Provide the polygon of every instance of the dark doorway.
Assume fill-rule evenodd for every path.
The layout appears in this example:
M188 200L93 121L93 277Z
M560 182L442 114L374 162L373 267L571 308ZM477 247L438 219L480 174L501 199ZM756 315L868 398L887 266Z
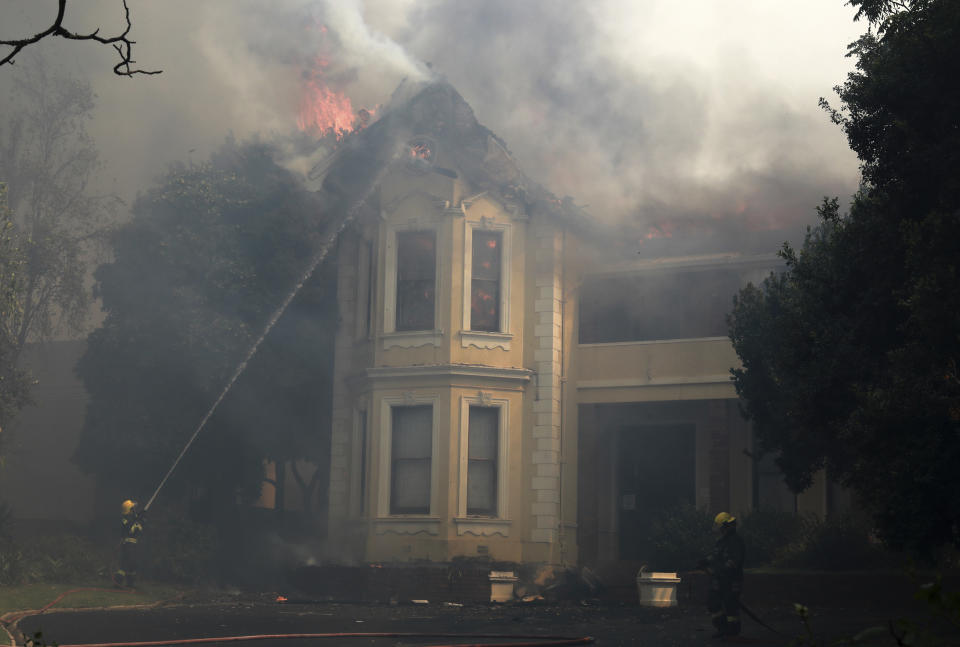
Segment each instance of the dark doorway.
M658 519L681 506L695 504L695 424L668 424L624 427L618 430L617 501L619 525L619 551L621 560L638 560L651 554L651 532Z

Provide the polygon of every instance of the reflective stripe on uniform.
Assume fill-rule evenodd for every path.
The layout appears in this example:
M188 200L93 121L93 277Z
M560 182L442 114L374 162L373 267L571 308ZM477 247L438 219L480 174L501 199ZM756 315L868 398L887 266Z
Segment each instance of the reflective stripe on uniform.
M138 541L138 539L133 537L127 537L123 539L124 544L125 543L129 543L136 544Z

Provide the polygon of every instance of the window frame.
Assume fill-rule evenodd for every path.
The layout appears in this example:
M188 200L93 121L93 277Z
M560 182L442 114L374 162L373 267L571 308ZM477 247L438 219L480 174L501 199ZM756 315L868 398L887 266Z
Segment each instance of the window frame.
M438 241L436 231L431 229L396 231L396 275L394 283L394 300L393 327L396 332L407 333L414 333L433 330L436 328L437 308ZM405 291L401 289L402 280L408 289L412 284L415 293L429 288L432 282L432 292L430 296L431 313L427 315L424 308L424 321L420 323L418 310L423 307L425 299L416 294L416 298L403 301L414 316L410 318L410 313L403 310L401 300ZM421 268L417 255L419 251L425 257L427 246L420 247L421 241L429 244L433 257L432 269L425 262ZM414 247L408 249L406 257L400 257L402 239L415 241ZM414 272L414 279L402 277L413 269L424 269L423 277ZM405 269L400 266L402 260L410 261L410 267ZM410 322L401 322L402 315L414 320ZM427 269L432 270L432 277L427 273Z
M510 314L510 307L512 251L512 227L510 223L497 222L485 217L474 220L465 220L463 259L463 297L461 343L462 347L475 346L479 348L494 348L499 347L509 351L512 337L510 330L511 319ZM500 319L499 330L493 332L472 330L473 234L475 230L499 233L501 237L500 280Z
M489 393L479 392L474 396L461 396L461 415L459 441L459 470L457 515L460 520L474 519L489 520L506 520L508 516L509 482L509 400L505 398L494 398ZM472 406L498 409L497 450L496 503L494 515L467 515L467 486L469 463L469 410Z
M385 232L383 306L383 351L395 346L404 347L414 347L426 345L440 346L442 342L442 331L439 327L440 321L443 281L444 251L441 242L441 225L436 220L424 217L400 225L387 223ZM435 251L434 323L432 329L424 330L396 330L397 304L398 260L398 233L428 231L433 232L436 244Z
M370 449L371 445L369 408L362 406L353 410L353 418L351 466L351 484L350 507L355 517L365 517L369 514L370 474Z
M367 340L372 338L375 328L376 278L376 255L373 241L362 237L358 239L357 262L356 300L355 305L356 340Z
M399 519L408 518L420 519L433 517L438 509L439 479L438 465L440 461L439 436L439 397L434 395L425 395L407 393L400 397L385 397L381 402L380 418L379 467L379 480L377 510L378 517ZM428 513L391 513L391 505L393 472L393 409L397 407L428 406L432 407L430 486L430 500Z

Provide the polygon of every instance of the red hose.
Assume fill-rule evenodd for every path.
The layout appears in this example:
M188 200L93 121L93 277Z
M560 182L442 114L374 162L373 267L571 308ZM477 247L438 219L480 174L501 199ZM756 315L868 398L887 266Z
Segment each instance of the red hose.
M434 645L430 647L547 647L571 645L591 644L595 640L589 636L581 637L522 635L451 633L362 632L345 632L341 633L294 633L212 637L133 642L62 644L58 647L148 647L259 640L336 638L490 638L519 639L526 642L494 643L461 643L446 645Z
M365 632L339 632L337 633L291 633L212 637L132 642L62 644L58 647L153 647L173 645L191 645L208 643L287 639L352 638L482 638L517 639L524 642L468 643L433 645L429 647L559 647L569 645L593 644L594 640L591 636L577 637L524 634L446 633ZM120 590L95 587L83 587L65 591L38 611L24 611L3 623L8 626L14 625L23 617L40 614L51 608L66 596L74 593L88 591L99 591L133 593L133 589Z
M79 592L100 591L116 593L134 593L135 589L124 589L93 587L82 587L69 590L62 593L39 610L27 610L15 615L3 622L7 625L12 625L24 617L43 613L55 605L68 595Z

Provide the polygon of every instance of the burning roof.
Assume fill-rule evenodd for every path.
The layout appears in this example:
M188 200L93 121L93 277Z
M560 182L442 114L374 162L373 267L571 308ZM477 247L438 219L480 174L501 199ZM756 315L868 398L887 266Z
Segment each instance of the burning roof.
M337 201L356 199L390 163L413 158L428 171L463 179L474 193L485 192L503 203L531 216L548 216L582 228L588 224L587 214L568 197L560 199L524 174L502 140L478 122L471 108L455 89L444 80L425 84L403 83L394 93L378 121L346 138L340 150L327 161L322 171L324 192ZM437 166L437 160L442 158L443 166Z

